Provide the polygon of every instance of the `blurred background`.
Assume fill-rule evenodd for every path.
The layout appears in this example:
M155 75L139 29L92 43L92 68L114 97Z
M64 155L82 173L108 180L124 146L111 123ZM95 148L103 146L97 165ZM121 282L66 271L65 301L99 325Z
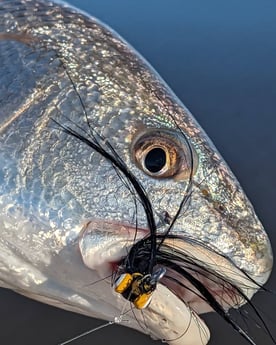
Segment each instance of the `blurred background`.
M233 0L229 1L213 0L206 1L166 0L70 0L70 3L86 11L102 20L118 32L147 59L171 87L176 94L191 111L213 141L234 172L254 206L271 239L272 245L276 249L276 134L276 0ZM0 289L0 343L4 345L55 345L91 328L95 327L103 322L67 312L32 301L7 290ZM78 345L93 344L97 345L116 344L148 345L161 343L152 340L148 337L124 327L110 326L77 341L71 344ZM210 345L243 345L248 344L215 314L211 314L204 317L210 327L212 336ZM276 297L274 293L262 292L255 297L254 302L262 312L267 324L275 335L276 315ZM258 345L269 345L273 343L258 326L254 320L254 313L247 308L245 312L245 326L255 338ZM274 271L267 287L276 290L276 275Z

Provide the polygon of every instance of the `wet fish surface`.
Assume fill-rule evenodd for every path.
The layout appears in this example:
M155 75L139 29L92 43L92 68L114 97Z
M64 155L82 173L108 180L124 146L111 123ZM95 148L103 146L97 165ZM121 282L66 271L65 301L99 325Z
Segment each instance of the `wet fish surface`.
M187 254L194 266L216 273L206 284L225 277L227 295L232 297L227 289L232 283L250 297L268 278L272 265L272 255L268 239L251 206L234 177L210 141L186 109L138 54L114 33L97 21L70 8L46 2L28 1L0 1L1 61L1 96L1 217L1 277L2 285L39 300L88 315L110 320L119 315L125 302L123 298L113 292L110 281L90 285L94 281L110 275L112 264L127 256L135 238L140 240L146 235L149 224L139 196L108 160L82 140L77 140L71 135L76 133L91 141L98 140L106 151L121 159L146 191L153 209L158 233L164 234L174 219L170 234L176 238L166 238L158 264L169 250ZM199 320L193 311L200 313L210 310L201 299L195 300L176 286L164 281L154 293L152 302L143 314L130 311L128 326L144 330L140 323L147 324L146 331L155 337L167 340L172 344L205 343L208 339L208 332L204 325L198 327ZM157 172L147 165L148 151L155 148L162 149L168 162ZM218 301L224 308L241 303L235 296L231 301L213 286L208 286ZM189 325L187 332L184 320L190 320L188 315L193 315L194 327ZM179 309L179 316L172 315L175 308ZM166 286L175 292L170 293Z

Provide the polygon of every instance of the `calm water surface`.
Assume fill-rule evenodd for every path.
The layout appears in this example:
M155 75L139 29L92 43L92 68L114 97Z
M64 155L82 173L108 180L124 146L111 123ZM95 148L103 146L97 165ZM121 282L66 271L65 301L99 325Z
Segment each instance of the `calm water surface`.
M71 0L72 4L92 14L107 23L132 44L155 68L194 115L212 139L240 181L270 236L274 248L276 248L276 138L276 5L276 1L233 0L229 1L141 0ZM8 290L0 290L0 316L1 320L0 343L10 345L53 345L101 323L98 321L43 305L19 296ZM127 344L138 345L161 344L131 330L113 326L73 343L85 345ZM212 339L209 345L243 345L248 344L214 314L206 317L212 331ZM265 294L259 294L255 301L268 317L266 319L271 328L276 328L276 296ZM268 345L272 344L252 322L250 330L256 335L258 345ZM268 286L276 290L276 276L274 272Z

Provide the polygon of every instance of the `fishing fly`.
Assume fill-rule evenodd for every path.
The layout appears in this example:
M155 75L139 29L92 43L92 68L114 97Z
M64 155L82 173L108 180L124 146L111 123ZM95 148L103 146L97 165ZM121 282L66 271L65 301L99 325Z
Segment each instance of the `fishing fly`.
M146 308L149 304L152 298L152 294L156 288L157 284L166 273L166 269L164 267L157 269L151 274L143 274L139 272L129 273L132 270L128 269L122 271L125 273L118 272L119 275L114 284L114 288L116 292L122 294L124 298L132 302L137 309L142 309Z

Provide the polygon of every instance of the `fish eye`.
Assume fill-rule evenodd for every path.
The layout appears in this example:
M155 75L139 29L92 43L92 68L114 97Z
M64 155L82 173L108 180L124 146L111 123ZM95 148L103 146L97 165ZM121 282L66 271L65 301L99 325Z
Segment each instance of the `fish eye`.
M167 155L165 149L161 147L152 147L145 156L144 161L145 168L151 173L157 173L161 171L164 167L166 164L167 159Z
M151 129L138 134L134 139L132 145L132 155L135 163L143 172L152 177L157 178L174 178L179 180L188 179L191 173L191 170L195 171L196 161L194 151L182 134L168 129Z

